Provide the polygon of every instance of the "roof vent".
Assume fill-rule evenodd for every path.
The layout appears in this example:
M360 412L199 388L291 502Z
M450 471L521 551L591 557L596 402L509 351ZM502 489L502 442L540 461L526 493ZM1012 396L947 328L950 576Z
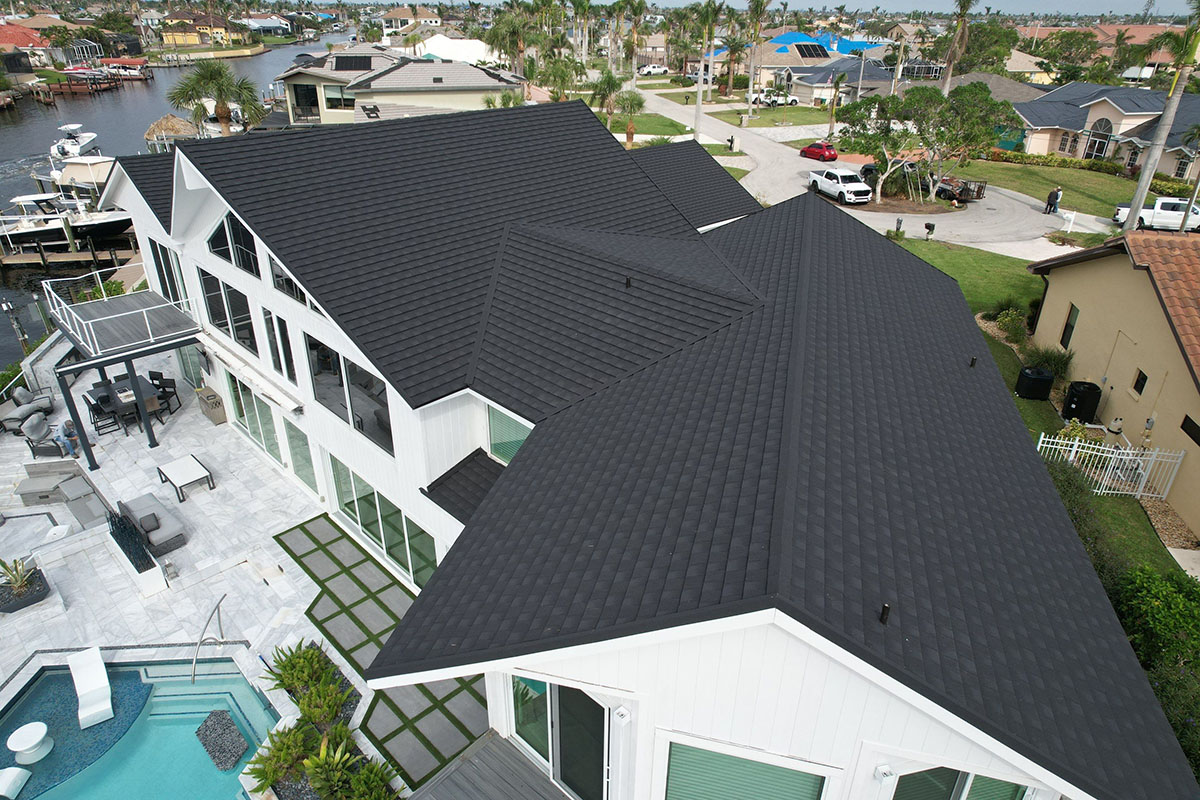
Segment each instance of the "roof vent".
M890 605L886 603L883 603L879 618L880 622L885 625L887 624L890 613Z
M362 109L366 117L370 119L379 119L380 117L379 105L363 105Z
M432 78L432 82L436 84L439 84L444 83L444 78L439 76L437 76Z

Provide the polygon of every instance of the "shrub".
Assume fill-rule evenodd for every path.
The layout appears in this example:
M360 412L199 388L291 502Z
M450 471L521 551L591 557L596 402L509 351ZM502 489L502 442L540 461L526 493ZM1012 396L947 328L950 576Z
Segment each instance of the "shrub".
M1056 435L1059 439L1084 439L1088 438L1088 429L1080 420L1072 418L1066 424Z
M994 321L1005 311L1010 310L1018 310L1023 306L1022 302L1018 299L1010 295L996 301L988 310L984 311L981 315L985 320Z
M1120 175L1124 169L1120 163L1093 159L1080 159L1048 154L1044 155L1012 151L994 150L988 153L988 160L999 162L1027 164L1038 166L1058 167L1100 172L1113 175Z
M269 732L267 746L256 754L247 765L247 774L256 781L255 792L261 792L282 779L295 775L298 767L312 752L316 742L315 732L310 726L302 724L293 727Z
M1026 319L1027 328L1031 331L1036 330L1038 320L1042 304L1042 298L1038 297L1029 302L1029 310Z
M1160 172L1156 172L1150 184L1150 190L1154 193L1161 196L1184 197L1190 197L1193 187L1189 182L1179 180Z
M326 734L332 748L336 749L338 747L344 745L349 749L352 740L350 728L345 722L337 722L332 724Z
M656 136L645 141L640 145L643 147L649 147L670 144L673 142L672 138L668 136Z
M1015 308L1009 308L998 315L995 321L1009 342L1015 344L1023 344L1027 336L1027 330L1025 326L1025 316Z
M890 240L898 242L906 240L906 232L903 230L887 229L885 232L885 237Z
M349 800L352 796L351 777L351 769L361 760L361 756L351 754L347 752L345 743L336 748L330 748L328 736L321 740L320 748L317 754L311 755L303 760L304 770L312 787L323 800Z
M272 655L273 666L264 673L272 679L274 688L282 689L295 697L301 696L311 687L332 681L334 677L334 667L319 647L306 645L302 643L290 648L276 647Z
M1166 660L1175 663L1193 663L1200 654L1200 582L1181 571L1163 574L1147 566L1139 566L1125 575L1114 598L1114 605L1126 628L1131 645L1145 668L1150 669Z
M0 585L8 585L15 596L21 596L29 589L33 575L34 569L29 566L29 562L23 559L13 559L10 563L0 559Z
M675 85L682 86L690 86L694 84L694 81L687 77L682 75L674 75L669 78L669 82Z
M910 187L909 178L903 169L898 169L887 176L882 185L881 191L883 197L908 196Z
M365 761L358 772L351 777L351 786L352 796L357 800L394 800L397 796L390 786L391 781L395 779L397 773L388 763L374 761Z
M1050 371L1055 377L1056 381L1066 380L1069 376L1074 354L1072 350L1063 350L1054 346L1046 347L1035 345L1030 345L1022 350L1023 361L1028 366L1044 368Z
M327 729L337 718L352 692L349 688L345 688L335 679L328 679L320 683L309 687L307 691L299 696L297 703L301 713L301 718L314 725L321 730Z

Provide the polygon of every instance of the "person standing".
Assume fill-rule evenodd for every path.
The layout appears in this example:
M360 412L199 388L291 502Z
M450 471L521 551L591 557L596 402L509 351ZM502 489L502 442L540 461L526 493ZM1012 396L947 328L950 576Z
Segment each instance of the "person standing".
M1051 214L1054 206L1057 194L1057 188L1048 194L1043 214Z
M1059 211L1059 206L1062 196L1062 187L1060 186L1053 191L1053 199L1051 213L1057 214Z
M55 438L67 451L74 458L79 458L79 439L73 421L68 418L61 425Z

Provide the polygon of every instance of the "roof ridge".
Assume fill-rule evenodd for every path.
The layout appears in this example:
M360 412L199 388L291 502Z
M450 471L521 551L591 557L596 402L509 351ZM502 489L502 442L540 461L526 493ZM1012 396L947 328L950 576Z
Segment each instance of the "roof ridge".
M489 284L465 379L466 386L470 387L474 381L479 358L481 354L498 281L509 236L513 223L507 221L504 225L489 279Z

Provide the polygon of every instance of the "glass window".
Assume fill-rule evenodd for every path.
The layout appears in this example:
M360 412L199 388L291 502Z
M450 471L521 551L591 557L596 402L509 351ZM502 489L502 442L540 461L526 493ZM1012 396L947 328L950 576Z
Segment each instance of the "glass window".
M306 303L307 298L304 292L294 280L285 272L280 264L273 258L269 258L269 264L271 269L273 285L276 289L302 304Z
M956 770L940 767L916 773L904 775L898 779L892 800L953 800L960 781L965 777Z
M330 454L330 462L336 498L339 508L353 520L358 520L353 484L350 471L339 461Z
M345 394L342 378L342 368L340 355L310 335L305 334L306 345L315 399L326 408L336 414L345 422L349 419L345 401Z
M1146 386L1148 379L1147 375L1138 368L1133 384L1133 391L1138 394L1142 394Z
M721 800L734 797L775 798L788 798L792 800L818 800L824 787L825 777L787 768L677 743L671 743L669 754L666 800Z
M1181 428L1195 444L1200 445L1200 425L1194 419L1187 415L1181 424Z
M976 774L972 779L970 787L965 800L1022 800L1027 792L1027 787L1012 783Z
M206 361L196 345L188 345L176 350L182 374L185 380L194 388L200 388L203 384L202 370Z
M234 411L234 421L276 461L282 461L280 448L274 422L274 415L268 403L253 393L247 385L230 373L226 372L227 379Z
M226 261L232 263L232 258L230 245L223 219L210 236L208 240L208 247L211 252Z
M274 422L274 416L268 403L257 395L252 395L257 413L257 418L260 430L260 436L258 440L269 454L278 462L282 461L281 451Z
M1177 159L1174 173L1174 177L1181 180L1185 179L1192 160L1182 156Z
M519 737L544 759L549 760L549 720L548 683L531 679L513 676L512 680L514 701L515 731Z
M1060 338L1060 345L1064 348L1068 348L1076 326L1079 314L1079 309L1071 303L1069 310L1068 316Z
M227 285L223 285L227 300L234 337L236 341L248 350L257 355L258 351L249 301L245 294Z
M237 380L231 374L227 373L227 381L230 393L232 407L234 420L244 428L247 428L246 417L246 410L243 404L241 395Z
M282 419L286 435L290 458L293 471L302 482L315 492L318 492L314 465L307 435L286 419Z
M179 303L186 298L186 291L182 281L177 255L171 250L151 239L151 252L159 285L163 296L172 302Z
M1060 152L1066 152L1068 148L1070 138L1068 133L1064 132L1061 137L1058 148Z
M353 109L355 104L355 96L353 92L347 90L341 86L325 85L324 90L325 100L327 109Z
M344 360L354 427L361 431L376 444L392 455L393 449L391 426L385 382L348 359Z
M198 269L201 281L205 304L210 322L217 328L227 335L232 335L228 314L225 308L221 282L213 276L202 269Z
M384 539L383 545L389 557L411 575L411 568L404 529L404 518L400 510L383 495L378 495L378 504Z
M355 473L351 473L353 482L353 486L358 506L358 520L362 528L373 540L382 545L382 538L375 489Z
M492 406L488 406L489 434L489 444L491 454L505 463L509 463L532 429Z
M233 246L234 262L241 269L259 277L258 261L255 240L252 234L241 222L237 217L230 212L227 216L230 238Z
M284 376L292 383L296 383L296 379L294 363L287 326L284 319L276 316L264 308L263 310L264 322L273 368L279 373Z
M1128 154L1126 162L1126 167L1129 169L1135 168L1140 152L1137 148L1131 148Z
M410 572L416 585L423 588L436 569L437 564L434 538L409 518L405 516L405 522L412 566Z

